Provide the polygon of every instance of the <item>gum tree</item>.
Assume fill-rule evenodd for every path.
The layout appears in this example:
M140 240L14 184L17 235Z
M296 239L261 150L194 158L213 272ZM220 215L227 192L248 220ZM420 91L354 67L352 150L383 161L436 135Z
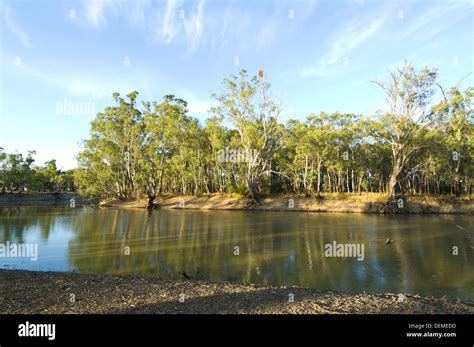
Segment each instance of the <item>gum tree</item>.
M75 173L75 178L78 186L85 194L107 196L122 199L130 199L140 192L137 184L141 146L143 135L142 113L136 108L136 98L139 92L132 92L127 95L128 100L123 99L119 93L114 93L113 97L118 105L112 107L108 107L102 112L98 113L96 117L91 123L91 138L84 142L85 149L77 156L79 168Z
M474 115L472 95L474 89L470 87L463 92L457 87L453 87L445 94L443 90L444 101L434 107L441 115L442 119L440 123L441 133L441 137L444 141L445 146L449 153L449 162L451 166L453 181L452 185L456 196L460 196L462 189L462 182L463 178L468 182L473 171L472 152L472 143L474 136ZM471 187L469 183L466 187Z
M179 150L179 146L183 144L185 129L190 120L186 115L186 111L187 103L183 100L179 99L172 95L165 95L161 103L153 102L153 104L148 103L144 103L144 115L143 119L144 125L144 138L142 150L140 180L144 186L148 199L147 207L151 208L155 199L163 192L165 176L170 170L170 162Z
M240 140L240 146L248 153L252 153L251 159L241 163L249 200L249 204L255 204L265 175L269 175L273 172L271 164L274 154L280 145L280 132L281 128L277 122L281 111L281 106L270 97L270 84L261 77L254 76L249 79L245 70L241 70L237 76L231 76L223 80L225 91L219 95L213 95L219 104L211 110L215 116L221 116L230 121L238 132Z
M429 109L431 99L435 92L435 84L437 76L437 71L428 67L418 70L412 65L406 62L405 64L390 71L388 81L373 81L385 92L389 110L381 117L379 122L374 122L372 131L377 136L385 141L390 145L392 158L391 169L388 185L389 200L396 197L396 187L399 182L399 175L406 166L412 156L421 148L426 145L423 140L426 130L434 121L437 112Z

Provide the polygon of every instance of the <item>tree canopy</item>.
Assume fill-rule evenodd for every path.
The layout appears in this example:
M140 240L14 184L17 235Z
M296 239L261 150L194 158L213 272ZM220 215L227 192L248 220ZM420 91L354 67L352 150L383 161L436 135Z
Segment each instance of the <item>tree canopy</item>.
M373 115L330 113L311 113L304 119L290 119L284 125L279 119L283 106L272 97L270 83L261 75L249 76L245 70L224 79L222 91L214 94L215 106L209 110L209 116L203 124L189 114L187 102L173 95L165 95L161 101L145 101L137 105L138 92L134 91L124 97L113 93L115 104L99 112L91 124L90 138L84 141L82 150L77 156L79 167L74 173L74 183L82 194L123 199L147 196L150 207L160 194L189 194L238 193L247 195L251 203L256 203L261 195L284 193L314 195L337 192L381 192L391 200L397 195L438 194L470 194L472 188L473 160L472 155L473 121L472 87L463 89L458 85L445 90L437 83L438 71L427 67L420 69L406 63L389 73L387 80L374 81L386 94L387 109ZM32 163L29 154L25 159L21 155L0 153L1 172L0 183L7 187L19 187L29 181L28 171ZM49 162L41 171L50 184L56 185L54 162Z

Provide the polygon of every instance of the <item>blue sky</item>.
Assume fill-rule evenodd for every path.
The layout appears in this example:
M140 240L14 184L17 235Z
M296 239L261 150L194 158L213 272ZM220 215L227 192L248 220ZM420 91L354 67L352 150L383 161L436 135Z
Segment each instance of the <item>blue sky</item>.
M190 114L202 120L212 103L211 92L220 92L223 78L244 68L254 75L261 69L272 86L272 95L286 107L284 117L303 118L311 112L332 111L371 114L384 107L384 95L370 80L384 78L388 70L406 59L419 66L427 65L439 68L441 84L448 88L473 71L474 51L473 35L474 1L327 1L313 0L281 1L244 1L204 0L193 1L71 0L0 0L0 144L7 152L37 150L37 164L53 158L65 169L76 167L74 156L80 149L79 142L88 137L89 125L94 113L113 103L111 95L114 91L125 93L138 90L142 99L159 101L164 94L171 93L188 101ZM464 79L463 86L474 85L474 73ZM76 106L74 113L61 111L63 105Z

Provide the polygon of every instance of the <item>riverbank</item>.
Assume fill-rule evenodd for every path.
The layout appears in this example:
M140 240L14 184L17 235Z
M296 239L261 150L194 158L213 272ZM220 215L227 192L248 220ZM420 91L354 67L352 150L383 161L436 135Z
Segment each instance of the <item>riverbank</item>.
M284 211L317 212L362 213L380 213L386 205L386 198L384 194L373 193L355 194L343 193L339 194L325 194L320 197L279 196L262 198L259 205L247 207L247 199L243 196L230 195L194 196L165 196L155 199L155 208L166 209L228 210ZM87 205L98 205L102 207L125 208L145 208L147 204L147 199L124 201L116 199L112 199L101 201L97 199L86 199L75 193L34 193L12 194L0 194L0 207L33 206L63 206L67 207ZM474 214L474 205L469 197L459 197L443 196L439 197L417 196L410 196L403 199L402 206L391 211L384 211L388 213L423 214L465 214L470 215Z
M70 192L70 193L65 192L63 193L7 193L0 194L0 207L32 206L69 206L69 207L82 205L92 203L98 203L98 201L93 199L85 199L77 193Z
M99 314L116 313L139 314L145 313L162 314L187 314L191 313L210 314L376 314L474 314L474 302L399 294L354 294L289 287L261 286L248 285L226 282L215 283L193 280L182 280L176 281L130 276L116 276L53 272L39 272L16 270L0 270L0 314L83 314L90 313Z
M246 207L246 198L239 196L214 195L210 197L180 196L172 196L156 199L155 208L170 209L230 210L238 210L277 211L329 212L358 213L380 213L386 202L386 196L381 194L373 194L367 193L362 195L352 194L326 194L320 198L312 197L300 197L284 196L263 198L258 206ZM471 200L467 198L445 197L407 197L400 208L395 212L411 214L474 214L474 205ZM147 201L143 199L130 201L112 200L101 201L100 206L104 207L127 208L146 208Z

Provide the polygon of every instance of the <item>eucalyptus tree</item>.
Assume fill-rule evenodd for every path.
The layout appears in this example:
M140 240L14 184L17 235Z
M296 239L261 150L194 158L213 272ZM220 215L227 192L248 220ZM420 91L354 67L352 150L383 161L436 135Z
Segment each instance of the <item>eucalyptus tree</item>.
M5 187L11 192L17 189L19 193L33 186L33 184L35 177L35 173L33 169L34 157L37 153L34 151L28 151L26 156L24 156L20 153L6 153L2 155L3 161L2 169L3 183Z
M84 150L77 156L79 168L74 175L78 186L83 192L93 195L112 196L122 199L129 199L135 197L139 192L138 180L140 171L139 167L143 137L143 129L142 114L136 107L136 100L138 92L134 91L127 95L128 101L121 97L119 93L114 93L113 97L118 105L105 108L104 112L99 112L96 117L91 123L90 139L84 142Z
M313 179L313 166L310 157L312 152L310 148L310 144L306 141L301 141L302 138L308 138L309 129L306 122L302 122L298 120L289 120L286 126L286 130L284 134L284 148L287 154L286 158L287 160L286 164L283 168L288 176L292 190L298 194L303 190L307 195L311 191L311 187Z
M46 182L46 186L45 188L51 191L57 191L60 189L61 183L61 174L57 167L56 160L52 159L52 160L45 162L45 164L44 168L39 170L44 176Z
M470 180L474 172L473 167L474 163L472 153L473 153L474 127L474 112L472 95L474 88L470 87L463 92L456 86L443 93L444 100L434 107L441 115L440 125L445 145L448 151L449 164L452 175L452 184L456 196L460 196L464 179L466 190L470 188Z
M332 160L338 155L335 151L334 141L336 135L334 131L333 126L330 121L331 116L326 113L322 112L318 115L310 114L307 118L307 122L309 129L309 136L308 140L313 156L313 160L316 164L316 193L318 197L323 189L322 185L324 180L323 171L326 168L326 176L329 177L327 170Z
M207 189L207 182L208 150L207 139L204 137L203 132L196 119L187 116L183 118L183 122L182 126L179 130L178 136L179 144L176 151L170 160L170 164L166 171L169 172L168 178L170 178L173 192L185 195L198 195Z
M230 185L232 185L231 177L229 176L231 163L229 163L224 160L218 155L220 151L222 151L229 147L229 130L222 125L222 117L213 116L205 120L204 134L208 140L210 153L209 158L209 170L211 186L211 190L222 194L228 190Z
M381 116L378 122L374 122L373 133L391 146L392 162L388 187L389 198L394 198L400 174L407 164L410 158L427 143L422 141L427 129L433 123L438 110L432 110L428 107L435 92L436 80L438 74L436 70L425 67L419 70L405 61L404 65L389 72L389 81L374 81L385 93L389 108L388 112Z
M275 102L270 95L270 84L261 77L254 76L249 78L245 70L240 70L238 76L233 75L223 80L225 91L220 94L212 94L219 104L211 110L215 116L223 116L234 126L240 137L240 146L249 154L249 159L240 164L244 167L244 174L248 198L251 204L256 203L258 194L265 175L271 175L274 171L271 167L271 163L276 150L280 147L280 134L281 128L278 123L278 118L282 110L281 105Z
M457 86L445 92L436 82L437 71L426 67L420 70L406 63L390 72L388 81L375 81L387 95L388 112L367 117L352 114L328 113L311 114L304 120L289 120L285 126L277 121L282 107L270 96L270 84L260 76L249 77L244 69L238 75L223 79L223 93L213 95L217 102L203 126L189 114L186 101L166 94L161 102L144 102L141 111L136 106L137 91L130 93L126 101L117 93L113 94L116 106L105 108L91 124L91 136L84 144L84 150L78 155L79 167L74 173L76 186L85 194L128 199L146 195L149 208L160 194L184 194L241 193L247 195L249 205L257 203L260 194L290 192L309 196L329 192L380 192L388 195L388 207L398 192L416 194L470 194L474 162L472 156L473 123L472 88L461 91ZM64 186L63 180L68 178L50 162L43 168L31 168L31 161L21 156L0 152L0 180L11 189L20 188L28 172L34 173L28 181L31 187L34 176L44 186ZM440 87L444 98L439 103L431 106L436 87Z
M148 200L148 207L152 207L155 199L163 192L165 177L167 173L171 175L170 168L170 162L179 150L179 146L183 145L186 128L186 124L191 120L186 115L187 104L184 100L176 98L174 95L165 95L161 103L154 102L151 105L149 102L143 103L144 109L143 113L144 131L144 137L141 161L140 182L144 185Z

